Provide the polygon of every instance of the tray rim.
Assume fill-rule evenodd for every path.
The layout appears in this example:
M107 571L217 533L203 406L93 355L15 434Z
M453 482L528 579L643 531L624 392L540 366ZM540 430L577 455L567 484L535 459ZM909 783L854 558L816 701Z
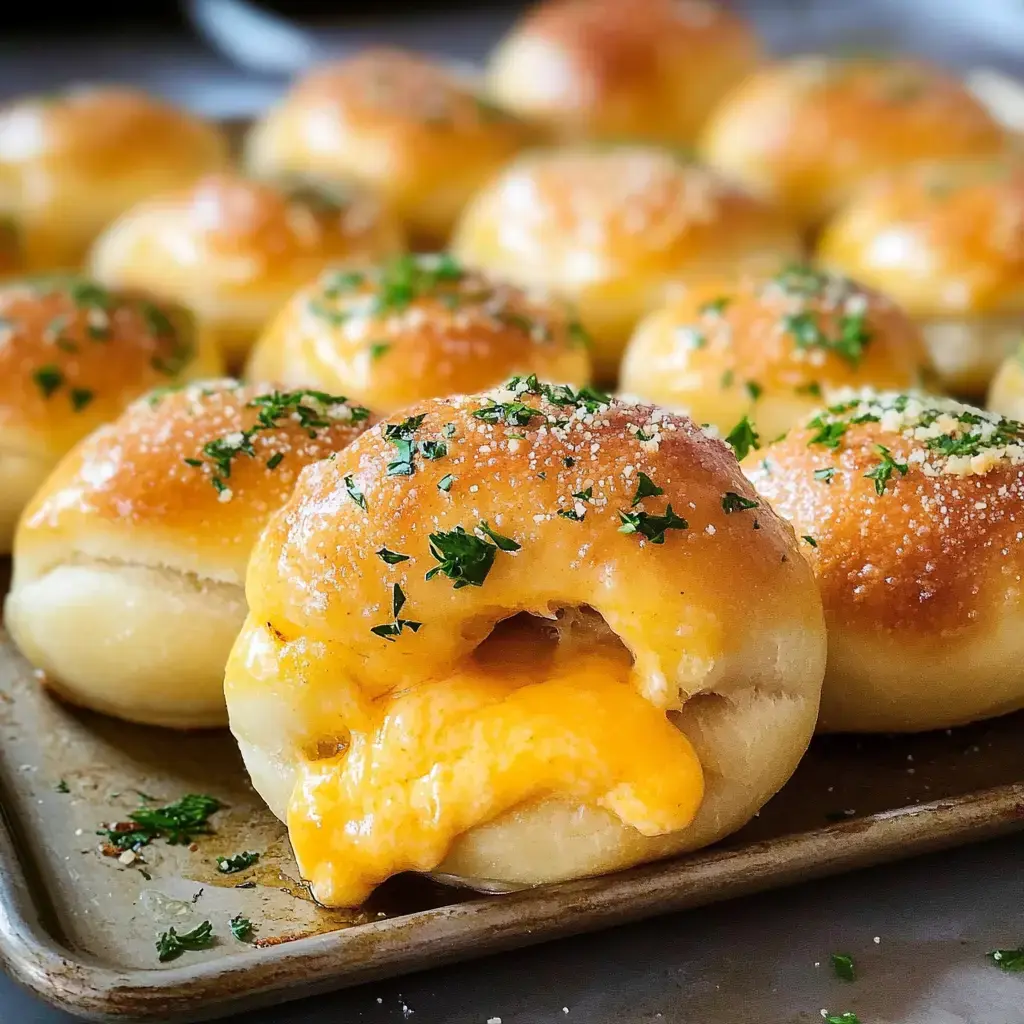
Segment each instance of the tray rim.
M924 804L911 805L802 832L732 847L710 849L612 874L522 890L343 929L235 954L229 958L160 969L116 969L76 955L47 932L18 853L10 821L0 806L0 964L14 980L51 1005L87 1020L196 1022L508 950L927 853L1024 830L1024 780Z

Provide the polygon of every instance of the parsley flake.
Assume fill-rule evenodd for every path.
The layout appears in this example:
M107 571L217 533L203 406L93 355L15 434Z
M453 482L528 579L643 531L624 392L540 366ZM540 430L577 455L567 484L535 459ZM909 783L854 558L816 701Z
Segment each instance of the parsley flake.
M751 449L760 449L760 438L748 419L745 415L736 425L725 438L725 443L732 447L738 460L744 459Z
M438 489L446 493L450 491L454 478L452 474L447 474L439 480L437 484Z
M176 959L187 951L198 951L210 948L213 944L214 940L211 921L206 920L190 931L178 934L173 926L165 932L161 933L156 942L158 958L161 963Z
M392 565L400 563L409 560L410 556L392 551L384 547L376 551L376 555L387 564Z
M894 471L898 472L901 476L906 476L908 469L908 464L895 461L889 448L876 443L875 448L881 457L879 464L871 470L864 474L865 478L874 480L876 494L880 496L884 494L886 485L891 478Z
M1015 949L996 949L987 954L988 958L997 966L1005 972L1024 972L1024 947Z
M849 955L833 953L830 956L833 969L837 977L843 980L851 982L855 981L856 975L854 961Z
M823 1017L824 1024L861 1024L859 1017L854 1013L848 1011L838 1014L834 1014L826 1012Z
M260 853L252 851L245 851L230 857L217 856L216 860L219 872L225 874L238 873L256 864L259 860Z
M663 489L656 485L647 474L639 471L637 488L631 503L631 507L634 507L647 497L653 497L663 495L664 493Z
M62 372L57 366L50 364L37 369L33 374L33 379L45 399L49 398L66 382Z
M809 535L803 535L802 538L807 544L813 548L817 548L818 546L817 542L813 536Z
M97 832L112 847L122 850L136 850L162 837L171 845L186 845L191 843L193 836L199 834L211 834L208 818L222 807L220 801L208 795L188 794L175 803L155 808L141 807L129 815L129 821L109 826Z
M251 938L253 931L253 926L251 920L240 914L232 918L229 923L229 927L233 935L238 941L245 942Z
M736 492L728 491L723 497L721 502L723 511L727 514L739 511L745 511L758 507L758 502L744 497Z
M95 394L93 390L81 388L72 388L70 391L70 399L72 407L75 412L79 412L85 408L93 401Z
M392 588L392 607L393 621L372 627L370 632L390 642L394 642L404 629L408 629L413 633L418 632L422 625L421 622L403 619L399 617L400 613L406 602L406 597L400 586L396 582Z
M493 531L486 522L481 521L478 528L494 543L467 532L461 525L453 530L429 534L430 554L440 563L426 573L425 579L429 580L440 573L452 580L456 590L468 586L482 586L491 569L498 550L509 552L519 550L521 546L516 542Z
M365 496L356 484L352 474L348 474L343 479L346 490L350 498L363 510L367 510L367 505Z
M822 481L830 485L837 471L832 467L825 467L814 470L813 474L814 480Z
M651 515L644 512L632 512L618 511L622 525L618 528L620 533L629 534L639 534L646 538L653 544L663 544L665 539L665 532L670 529L684 530L688 528L688 522L683 518L675 514L670 503L666 509L665 515L661 516Z

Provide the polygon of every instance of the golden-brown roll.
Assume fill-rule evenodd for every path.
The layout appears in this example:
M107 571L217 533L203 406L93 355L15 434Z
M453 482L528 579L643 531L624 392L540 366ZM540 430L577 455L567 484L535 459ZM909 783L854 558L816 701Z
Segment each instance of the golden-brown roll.
M47 685L76 704L145 724L185 728L224 725L223 671L231 647L245 617L244 575L251 550L268 517L286 502L303 467L344 447L366 427L369 413L342 398L318 392L282 392L267 384L244 386L222 379L149 395L130 406L119 419L90 435L62 461L27 508L15 540L12 587L5 606L5 623L24 655L44 672Z
M699 423L710 423L725 433L746 416L765 439L775 438L821 404L824 395L843 387L919 388L929 377L928 359L919 332L907 315L886 297L847 278L825 272L806 264L791 264L771 278L738 280L695 288L673 304L649 315L638 327L624 357L619 387L627 394L688 413Z
M958 79L923 63L903 58L847 58L812 56L776 63L752 74L723 100L706 127L700 146L701 157L756 192L779 203L794 219L808 227L815 227L869 179L881 172L924 161L959 159L994 154L1006 145L1005 133Z
M425 398L484 390L519 374L575 385L587 384L592 376L585 332L565 307L468 270L447 254L401 256L372 268L328 271L293 297L260 339L246 371L251 379L273 379L290 386L310 386L342 391L383 414Z
M204 330L183 307L153 300L142 294L104 289L88 279L70 276L10 280L0 286L0 553L8 553L19 513L59 459L78 441L100 425L116 418L133 399L150 389L221 373L220 355Z
M981 397L1001 361L1020 341L1024 302L1024 161L1006 159L914 168L886 177L852 201L826 226L819 244L819 259L888 292L920 323L939 378L950 391Z
M153 198L133 207L106 230L91 254L93 276L109 285L136 287L186 303L210 326L231 362L239 363L270 319L294 292L330 264L379 258L402 250L403 234L395 216L361 187L323 181L295 179L275 183L261 182L231 174L208 175L185 192Z
M120 87L92 87L71 90L55 97L30 97L0 107L0 202L21 221L24 270L78 269L99 232L124 210L151 194L188 185L202 174L227 165L227 144L215 127L136 90Z
M825 654L819 597L791 530L748 487L729 449L685 418L528 378L488 393L425 402L370 430L336 458L306 469L290 502L271 522L254 551L246 582L251 613L230 658L225 682L231 723L256 788L288 825L301 871L325 905L353 905L395 871L436 870L486 886L529 884L598 873L707 844L742 825L789 778L813 731Z
M546 0L529 12L500 43L489 62L488 83L491 94L509 109L545 124L554 134L570 138L636 139L674 144L692 143L711 110L725 92L750 72L760 60L760 44L750 23L734 12L704 0Z
M1024 339L1022 339L1016 350L1004 360L992 381L987 400L987 407L994 412L1012 419L1024 420Z
M444 244L455 220L469 196L521 148L537 138L535 130L480 96L471 85L446 69L412 53L388 49L372 49L313 71L255 126L246 144L246 161L260 175L300 173L355 179L372 187L400 214L418 247L433 248Z
M803 551L812 564L822 595L828 632L828 663L822 697L820 728L825 731L918 731L958 725L1024 707L1024 638L1020 582L1024 569L1024 425L951 400L911 394L852 392L765 449L749 454L743 466L761 495L804 536Z
M660 148L632 146L628 147L585 147L524 155L475 197L457 227L453 250L467 265L476 265L522 285L546 289L574 303L594 342L593 355L601 379L612 379L632 329L644 314L666 303L694 283L733 273L771 273L783 260L800 256L798 234L777 211L706 170Z

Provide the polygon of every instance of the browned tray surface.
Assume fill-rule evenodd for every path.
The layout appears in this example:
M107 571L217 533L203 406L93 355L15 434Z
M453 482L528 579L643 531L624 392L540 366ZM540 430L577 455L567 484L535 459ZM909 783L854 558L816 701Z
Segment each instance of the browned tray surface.
M14 976L52 1003L93 1018L195 1020L640 918L1024 828L1024 715L959 730L911 738L819 739L791 783L749 826L727 843L704 852L615 875L489 898L413 877L395 878L358 914L322 910L311 902L300 881L282 828L250 789L229 735L218 733L182 735L122 724L63 706L45 694L0 632L0 958ZM139 804L138 790L169 802L188 792L211 793L228 806L215 816L216 835L200 838L194 851L160 842L144 849L145 863L127 866L101 854L96 829L102 823L120 819ZM220 940L215 948L160 966L153 940L171 924L183 931L210 919ZM262 852L260 864L242 875L218 875L214 858L245 849ZM257 925L256 948L233 939L227 921L242 912Z

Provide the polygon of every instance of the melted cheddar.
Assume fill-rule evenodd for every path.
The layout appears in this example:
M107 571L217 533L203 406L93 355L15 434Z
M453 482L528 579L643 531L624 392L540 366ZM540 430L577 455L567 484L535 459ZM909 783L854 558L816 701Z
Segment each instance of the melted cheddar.
M287 820L299 868L320 901L329 905L358 905L383 879L402 871L435 869L458 835L527 801L555 795L602 808L647 836L680 830L690 824L703 798L703 772L688 739L656 708L639 695L629 681L630 660L626 651L552 644L542 648L515 640L488 645L453 676L379 699L366 727L353 731L345 751L301 764Z

